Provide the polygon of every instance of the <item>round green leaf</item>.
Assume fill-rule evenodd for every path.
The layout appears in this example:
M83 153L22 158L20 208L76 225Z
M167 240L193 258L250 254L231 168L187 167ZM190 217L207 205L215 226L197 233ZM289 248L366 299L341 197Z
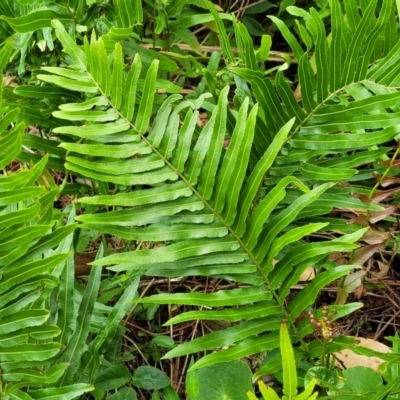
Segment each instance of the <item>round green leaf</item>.
M359 400L368 400L372 398L375 392L377 392L382 386L382 379L380 375L372 369L367 367L356 366L348 369L342 373L346 380L344 385L341 391L341 395L337 397L337 400L352 400L356 398Z
M166 374L160 370L154 367L150 366L143 366L136 369L133 377L132 384L137 387L147 390L156 390L161 389L169 385L170 385L170 380Z
M246 391L252 389L252 374L250 368L244 362L232 361L234 362L220 363L207 367L198 370L199 385L198 400L223 400L227 399L234 400L247 400Z
M131 388L127 387L122 388L122 389L108 397L108 400L137 400L137 396L135 391Z

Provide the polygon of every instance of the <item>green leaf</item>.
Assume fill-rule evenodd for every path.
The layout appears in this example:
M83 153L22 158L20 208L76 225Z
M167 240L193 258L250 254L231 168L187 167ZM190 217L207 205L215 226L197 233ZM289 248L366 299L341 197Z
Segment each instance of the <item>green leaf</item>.
M396 129L393 127L389 127L385 129L371 133L347 134L337 134L333 135L321 134L312 134L312 140L310 140L310 135L298 134L290 141L291 146L294 148L314 150L350 150L367 148L379 144L389 141L396 135ZM371 115L370 117L376 117L376 115ZM357 127L360 126L356 123ZM389 117L392 114L388 114Z
M117 176L96 172L95 165L93 168L93 163L87 162L81 159L73 159L74 163L68 162L64 165L68 170L77 172L82 175L101 181L110 182L118 184L130 186L131 185L136 185L155 184L169 180L173 181L177 179L177 174L169 168L165 167L143 174L122 174ZM78 165L77 160L79 160L79 164L85 164L85 166ZM69 157L67 161L71 161Z
M41 70L63 77L73 80L78 81L89 82L93 80L93 78L88 72L84 72L71 69L67 68L55 67L42 67ZM95 99L100 99L103 97L99 97L89 100L93 103ZM82 108L88 103L84 101L81 106ZM99 100L96 100L95 106ZM50 89L49 87L45 90ZM43 89L45 87L40 87ZM38 89L40 88L36 88L36 90Z
M279 338L277 332L274 332L249 338L232 347L205 356L194 364L191 369L195 369L200 368L220 362L226 362L235 360L269 350L279 347ZM274 330L278 329L279 321L277 320L275 324L270 328ZM264 331L269 330L269 328L264 328ZM281 319L282 319L282 316L277 316Z
M4 177L4 176L0 178L0 190L3 191L10 190L16 188L20 186L23 186L29 182L31 177L32 177L32 172L27 170L25 170L13 175L11 175Z
M119 117L118 113L115 110L111 109L106 111L79 111L81 112L73 111L56 111L51 114L57 118L72 121L76 121L99 122L103 122L114 121L118 119Z
M8 40L4 45L0 53L0 71L3 72L3 71L9 62L9 59L12 53L13 48L15 43L13 40Z
M143 95L139 107L135 121L135 126L140 133L145 133L148 128L153 106L155 85L158 68L159 63L158 60L154 60L151 65L147 72L144 86L143 91Z
M121 106L122 100L123 75L124 65L123 60L124 62L121 44L117 42L115 46L114 52L113 69L112 76L111 97L111 101L115 108L119 110Z
M163 335L157 335L152 339L150 343L160 347L163 348L170 349L175 347L175 343L173 339L169 336Z
M0 156L1 154L0 163L0 169L5 167L15 159L21 151L22 141L22 137L24 133L25 127L24 123L22 122L12 128L8 130L8 133L4 132L1 132L2 136L2 140L0 142Z
M125 387L108 397L108 400L137 400L137 396L135 391L131 388L127 387Z
M315 188L309 193L304 194L291 203L291 205L284 210L272 217L264 227L257 245L254 252L258 260L264 260L274 240L280 231L291 223L303 208L312 203L333 184L330 183L325 183ZM271 265L265 265L264 267L266 272L271 271Z
M214 222L216 223L206 225L192 224L175 224L170 226L166 226L163 224L152 224L151 226L143 228L111 226L98 224L94 225L87 224L82 226L85 229L93 229L129 240L161 241L164 240L179 240L197 238L203 238L207 237L211 238L216 237L222 237L226 235L228 231L220 222Z
M400 92L392 92L394 93L380 94L360 100L351 102L347 104L329 105L323 106L317 109L311 120L316 123L338 121L353 117L358 114L361 114L373 112L383 111L387 108L400 101Z
M214 16L210 12L210 14L203 13L201 14L191 15L187 16L183 16L178 19L174 20L169 23L169 27L172 29L175 29L175 27L184 28L189 28L195 25L204 24L215 20ZM224 13L217 13L220 19L232 20L232 16L228 14Z
M94 83L85 81L78 81L58 76L38 74L37 78L45 82L52 83L65 89L68 89L74 91L89 93L98 93L98 87Z
M59 105L59 109L65 111L84 111L92 109L93 107L100 106L107 106L108 104L108 99L102 96L98 96L91 99L81 103L71 103L63 104ZM50 89L46 87L46 90ZM67 71L71 71L69 70L64 70Z
M2 215L0 215L0 225L2 229L5 229L15 225L22 224L35 218L39 214L40 210L40 205L38 201L28 207L19 209L19 210L10 212Z
M316 180L319 181L330 181L334 180L336 181L347 180L351 178L359 172L355 169L335 168L326 168L305 163L299 169L304 179L308 181Z
M26 33L40 29L46 27L54 26L55 19L60 20L56 21L61 25L59 21L72 22L70 17L63 16L51 10L42 10L38 11L31 12L27 15L22 16L14 18L11 18L1 14L0 19L4 20L16 31L22 33Z
M83 355L81 365L75 376L75 379L81 379L90 367L92 372L98 368L98 357L106 351L114 338L119 323L132 306L133 300L137 295L137 290L139 282L139 278L136 278L125 290L123 294L119 299L116 305L112 309L108 316L101 327L99 333L91 343L90 342L89 349Z
M221 347L229 346L245 339L258 335L267 330L274 330L278 329L282 316L280 314L252 320L218 331L200 337L179 345L167 353L163 358L171 358ZM207 366L219 362L223 362L223 356L219 357L219 352L217 352L212 362L205 361ZM251 353L254 349L253 347L249 354L253 354L258 353L258 350ZM192 369L200 368L202 364L197 362L198 367ZM279 343L277 335L273 340ZM229 360L236 360L237 358L233 357ZM239 350L243 350L243 346L241 346ZM246 351L250 349L250 347L246 349ZM228 356L231 357L232 353ZM270 343L268 338L268 343Z
M157 204L128 209L115 211L100 215L92 214L82 215L77 217L78 221L94 224L98 223L125 226L139 226L148 224L150 221L155 222L155 212L157 212L157 217L171 216L185 210L195 211L204 209L204 202L199 201L197 197L192 196L175 201L165 202L164 201L162 210ZM189 221L180 221L184 223ZM137 199L138 195L134 198ZM121 254L120 256L126 257Z
M209 200L214 190L215 178L219 164L219 160L222 152L222 145L226 129L227 110L228 102L227 97L229 89L228 86L221 91L219 102L217 106L216 116L212 134L210 139L209 148L205 158L199 178L198 190L202 195L205 200Z
M157 187L145 190L139 190L128 193L118 193L112 196L103 195L103 196L84 197L80 199L80 203L91 204L98 204L134 207L146 204L161 203L168 201L175 200L181 197L188 197L193 193L184 182L179 181L163 187ZM87 223L97 223L94 221L89 219ZM101 220L96 221L101 224Z
M37 276L43 274L47 273L52 268L62 262L66 260L69 255L67 254L55 254L57 255L49 256L42 260L30 261L24 263L19 260L13 264L8 266L4 269L2 279L0 283L0 293L4 292L10 288ZM24 270L21 266L26 266L29 262L29 269ZM0 305L1 303L1 297L0 299Z
M316 103L314 97L314 92L316 84L313 71L309 61L309 57L308 53L304 53L299 60L299 79L301 91L302 98L302 102L306 112L311 113L314 109L316 107Z
M10 373L3 373L3 379L6 381L25 381L32 382L33 385L38 384L44 385L48 385L56 383L63 374L66 368L67 368L67 364L56 364L44 372L45 373L33 370L23 369L18 370L17 368Z
M27 199L38 196L41 192L42 189L37 187L23 187L25 188L15 189L12 191L0 193L0 206L6 206L15 203L20 202Z
M274 301L260 301L259 303L241 308L226 308L222 310L202 311L191 311L185 312L174 317L167 321L163 326L168 326L192 320L211 320L235 322L245 319L247 320L264 317L273 314L277 314L280 312L280 308Z
M220 185L223 185L222 194L225 190L226 204L222 211L222 214L228 224L232 224L237 216L237 207L240 196L240 190L243 184L250 155L252 142L255 133L256 117L258 109L256 105L251 111L246 123L246 127L243 131L240 142L236 142L235 134L240 134L241 126L237 125L238 130L234 131L229 148L232 147L232 154L228 148L228 151L223 159L225 163L225 157L227 158L227 170L229 171L225 179L224 173L223 164L218 177L220 178Z
M0 324L0 333L1 335L19 330L28 327L40 325L45 323L50 315L47 310L36 310L32 309L28 310L20 311L11 316L5 317L2 318Z
M246 230L243 236L243 240L251 251L256 246L258 239L266 221L272 212L279 203L286 195L285 187L294 182L300 189L313 196L313 193L300 181L294 177L289 176L284 178L273 188L257 206L247 224Z
M224 55L230 63L234 63L235 59L225 28L221 19L215 8L214 4L210 3L208 0L204 0L209 9L218 28L220 44Z
M283 393L290 398L291 398L297 394L297 386L298 384L297 379L297 375L296 366L294 360L294 354L292 345L290 339L288 329L286 322L282 322L280 328L280 347L282 358L283 380Z
M356 366L343 371L343 375L346 380L342 388L338 397L338 400L348 400L355 397L366 400L371 398L371 394L381 389L382 385L382 378L377 372L370 368L360 366Z
M136 368L132 379L132 384L137 387L147 390L158 390L164 388L170 384L170 380L166 374L162 371L157 368L150 366L141 366Z
M314 54L317 73L317 99L319 103L323 102L328 96L328 81L329 77L328 62L327 43L325 30L325 26L318 12L313 7L310 11L311 17L306 24L308 29L314 38L315 44L315 54Z
M129 124L122 119L120 119L115 122L112 122L104 124L99 124L80 126L68 126L58 127L53 129L53 133L71 134L72 135L90 139L95 140L99 137L118 133L126 131L130 128Z
M59 145L68 151L86 155L113 158L119 159L122 158L128 158L135 154L146 154L151 152L151 149L146 146L139 144L110 145L98 144L90 144L68 143L63 143Z
M61 387L55 388L47 388L29 392L30 396L34 399L37 400L41 399L46 400L71 400L83 394L94 390L94 387L91 385L83 383L79 383L68 386Z
M184 171L185 165L190 153L190 148L193 136L196 126L199 115L198 111L193 112L190 110L188 110L185 119L181 128L178 135L178 142L175 153L171 162L172 164L176 166L177 171L182 172Z
M60 343L54 343L40 344L24 344L13 347L0 348L0 359L2 362L9 361L15 361L19 363L26 361L44 361L55 356L59 352L60 348Z
M246 288L226 290L222 290L215 293L208 294L202 293L188 293L164 294L154 295L146 298L138 299L137 302L142 303L165 304L174 304L208 306L216 307L248 304L257 301L267 300L271 298L271 294L263 287L249 287Z
M235 230L238 235L242 236L246 228L246 219L253 200L263 180L266 173L273 163L276 157L287 137L294 123L295 119L293 118L282 127L265 153L252 172L244 188L239 201L239 205L238 216L235 222Z
M62 360L68 362L69 366L60 384L68 384L72 381L74 374L78 368L90 327L90 323L94 306L97 296L100 284L101 272L101 268L92 268L90 273L89 280L79 307L75 330L70 339L65 352L62 357ZM99 257L102 252L101 248L98 253Z
M387 128L383 133L387 133L393 130L393 124L400 124L400 113L383 113L379 114L356 116L323 124L313 124L313 121L307 122L304 126L302 130L306 135L311 133L316 134L326 133L334 131L343 131L365 129L374 129ZM352 139L357 141L360 139L354 134ZM364 144L365 148L368 145ZM382 134L382 131L378 132Z
M34 98L39 98L58 99L61 97L65 97L75 99L77 95L73 92L56 87L48 86L40 86L22 85L15 88L13 92L19 96L23 97ZM49 67L47 68L43 67L46 70L51 68ZM62 68L53 68L58 70ZM64 71L68 71L70 70L62 69Z
M244 180L244 174L241 170L244 168L235 168L235 163L239 160L243 160L243 164L247 167L246 161L248 161L249 153L238 157L242 142L248 138L250 144L246 147L250 147L254 133L254 131L250 131L248 136L244 134L246 126L246 117L249 101L246 97L239 111L235 128L227 150L223 159L223 162L216 179L216 183L211 200L212 203L215 204L215 209L220 213L225 204L225 197L228 187L228 183L233 178L231 177L240 175L239 182Z
M351 265L350 266L346 265L347 266L340 266L336 267L331 270L326 271L319 274L303 289L300 292L292 301L288 307L288 311L293 321L300 315L301 311L305 309L314 302L316 297L321 289L336 279L337 279L354 269L360 267Z
M26 393L18 390L16 390L16 391L11 394L10 393L10 398L14 400L32 400L33 398Z
M86 69L87 61L86 56L82 50L77 46L70 36L66 31L62 24L57 20L51 20L51 24L55 29L57 37L62 44L64 48L67 53L72 59L74 65L78 66L82 69Z
M246 363L238 361L233 361L228 363L219 363L198 370L199 390L198 394L196 398L200 400L212 399L219 400L229 399L236 400L241 400L245 398L244 395L245 391L252 389L251 375L251 371L249 367Z
M95 387L100 389L109 391L110 390L116 389L124 385L130 381L131 377L130 373L124 366L120 365L114 365L100 372L96 377L94 383Z
M303 55L304 54L302 49L297 40L294 36L290 31L286 24L281 20L275 16L269 15L268 17L275 23L283 36L291 48L297 61L301 60L300 59Z
M127 268L131 269L140 266L147 266L152 263L159 262L170 262L198 255L201 255L223 251L232 251L238 249L239 245L233 237L228 236L210 241L201 239L195 240L189 240L154 249L136 251L134 259L130 253L114 254L109 256L101 260L90 263L93 265L99 265L122 264L122 267L110 267L111 270L123 270Z

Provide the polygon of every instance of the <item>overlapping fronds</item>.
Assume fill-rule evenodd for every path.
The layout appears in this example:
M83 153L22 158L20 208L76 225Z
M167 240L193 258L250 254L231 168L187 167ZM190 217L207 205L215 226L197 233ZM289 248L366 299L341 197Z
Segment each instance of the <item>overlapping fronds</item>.
M275 166L271 170L267 182L273 184L279 181L280 177L290 174L307 181L341 180L354 181L370 178L373 170L369 168L359 172L356 168L382 158L388 149L375 147L396 137L399 118L398 106L400 97L398 90L399 70L397 63L399 51L398 35L394 20L395 9L392 1L383 1L380 13L376 16L377 1L368 2L368 7L360 9L355 1L346 2L344 7L338 0L330 0L332 28L328 38L325 32L324 23L317 11L301 12L305 22L298 22L299 39L276 17L270 17L290 46L298 66L299 88L295 91L284 76L282 71L278 71L274 80L269 77L262 78L259 69L252 74L248 72L255 62L245 61L246 68L229 68L236 74L251 84L256 99L260 105L260 117L268 128L267 137L273 138L282 125L291 119L296 119L283 155L277 158Z
M60 105L53 117L69 122L52 131L71 139L60 146L68 152L66 169L102 183L100 195L81 198L80 203L107 207L108 211L77 216L83 228L94 229L130 240L162 243L160 247L110 255L93 263L94 267L105 266L113 271L127 271L131 274L174 277L200 275L221 277L240 283L240 287L211 294L161 294L142 299L141 302L198 305L224 309L184 313L169 323L195 319L225 319L239 324L179 346L166 355L170 357L226 346L224 350L209 355L196 363L195 367L236 359L279 346L279 325L282 317L288 319L298 341L311 330L309 326L297 332L294 322L303 310L313 303L319 291L326 285L349 272L354 266L339 266L319 273L317 278L295 297L287 310L283 305L288 293L306 267L319 262L334 251L352 251L365 230L355 231L333 241L302 243L302 238L326 227L326 222L297 223L306 217L323 214L337 204L356 203L361 208L374 208L348 196L329 197L335 194L333 183L353 176L356 167L386 153L375 147L396 137L397 112L392 103L399 97L396 90L398 45L380 48L379 36L385 31L392 12L390 2L386 0L378 18L374 17L375 1L365 9L357 22L345 22L337 0L331 2L335 27L329 44L320 17L312 11L302 32L307 50L276 20L299 62L301 100L297 101L284 77L278 72L276 81L256 75L250 81L258 103L251 108L249 99L245 97L234 114L228 101L229 87L223 89L206 125L201 129L196 122L205 97L194 100L182 100L180 95L168 96L159 107L154 101L157 84L157 60L148 65L137 54L127 69L120 44L116 44L110 57L102 40L93 36L79 48L57 20L52 23L70 61L68 68L44 68L44 74L37 76L43 81L82 94L82 101ZM267 129L268 142L264 147L256 146L258 132L256 126L260 119ZM227 115L235 116L234 127L226 149ZM353 310L355 306L336 307L339 317ZM253 164L248 161L256 148L259 160ZM123 187L127 191L112 195L106 191ZM249 68L255 68L256 59L248 56ZM298 177L306 181L317 185L304 185ZM342 42L348 42L345 52L341 47ZM371 29L363 29L366 22ZM334 155L328 159L319 156Z
M67 261L72 256L69 252L75 225L72 220L70 224L54 229L53 202L57 194L56 190L47 191L42 187L36 186L36 182L41 175L47 161L47 156L30 170L11 171L8 166L20 152L25 128L23 121L17 124L18 109L8 110L4 106L1 111L0 130L0 162L3 173L0 178L0 357L2 378L0 388L2 398L26 399L41 398L55 393L61 396L66 390L69 394L67 398L73 398L93 389L91 385L80 384L59 388L56 393L40 387L49 387L58 381L68 367L67 363L56 363L55 359L61 350L60 335L62 331L59 325L63 325L63 315L61 314L57 325L51 318L49 303L51 293L59 284L59 278ZM0 71L4 67L14 45L11 41L5 46L0 54ZM28 394L25 388L30 388Z

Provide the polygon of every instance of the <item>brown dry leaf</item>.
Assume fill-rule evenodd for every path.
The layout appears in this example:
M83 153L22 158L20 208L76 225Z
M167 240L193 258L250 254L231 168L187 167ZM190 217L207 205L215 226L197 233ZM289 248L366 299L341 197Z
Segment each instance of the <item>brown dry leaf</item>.
M301 100L301 88L299 83L295 89L294 94L295 99L297 100Z
M299 279L299 281L310 281L314 279L315 277L315 270L314 268L310 266L311 267L307 267L301 275Z
M385 232L381 232L370 230L365 233L361 239L363 241L370 245L375 244L385 243L390 237L391 236L387 233Z
M386 262L377 261L379 271L374 273L374 276L378 277L376 278L381 278L386 277L390 268L390 264Z
M356 288L354 292L355 295L358 300L359 300L365 295L366 291L364 284L362 284Z
M97 252L91 252L89 253L76 253L75 256L75 276L85 276L90 274L91 267L87 264L94 261Z
M200 113L197 120L197 124L201 127L203 127L207 124L208 120L208 116L206 112L202 113Z
M329 261L331 261L337 264L338 265L344 265L348 263L347 260L347 259L343 253L339 252L333 252L329 257Z
M16 78L14 76L10 75L3 77L3 86L7 86L16 87L18 86L16 82L12 81Z
M337 292L337 297L335 303L338 305L345 304L349 293L354 293L362 284L362 278L366 275L366 271L361 269L347 275L344 280L339 286Z
M392 160L390 158L389 160L381 161L380 160L379 164L387 166L387 167L398 168L400 167L400 161L399 159L395 160L392 164Z
M59 201L62 209L63 209L69 205L73 203L76 198L75 196L69 195L62 195L61 197L60 195Z
M386 187L399 184L400 182L400 178L394 177L387 177L382 180L381 180L380 184L382 187Z
M379 221L384 219L397 211L397 206L390 206L385 209L386 210L381 211L377 211L371 212L371 217L370 215L369 221L373 224L374 224Z
M333 354L337 359L343 364L345 368L350 368L356 366L363 366L371 368L378 371L380 365L385 361L378 357L369 357L355 354L354 352L348 349L346 349L341 351ZM357 346L361 346L383 353L388 353L392 351L391 348L377 341L370 339L356 338L357 342ZM337 366L341 367L341 364L337 362Z
M361 214L357 216L346 221L346 224L349 225L357 224L363 227L368 227L369 225L366 217L365 214Z
M389 190L376 192L372 197L372 202L377 204L386 199L392 195L400 190L400 188L394 188L396 189L391 189ZM357 197L363 202L366 204L369 204L369 197L366 195L359 194L361 195L354 195Z
M347 275L344 280L343 284L343 288L349 293L353 293L362 283L361 279L366 275L366 271L365 271L361 269Z
M381 248L382 244L380 243L381 244L377 244L364 246L355 250L353 255L353 259L351 260L351 264L362 265L367 261Z

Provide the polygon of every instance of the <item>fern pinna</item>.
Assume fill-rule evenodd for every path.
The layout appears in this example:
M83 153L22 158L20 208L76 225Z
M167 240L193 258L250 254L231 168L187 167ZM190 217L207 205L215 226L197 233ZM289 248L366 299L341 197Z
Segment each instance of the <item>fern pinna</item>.
M301 343L301 351L307 354L313 349L302 339L313 330L309 321L295 322L303 310L313 304L318 293L323 287L354 269L351 265L339 266L324 262L330 253L354 251L365 230L338 224L332 230L345 235L329 241L305 242L301 239L321 229L329 229L329 218L323 217L334 207L381 211L381 206L367 204L334 186L337 181L356 178L357 167L384 156L388 150L377 146L395 138L397 133L397 92L399 45L397 41L380 41L387 32L394 36L392 1L384 1L379 16L375 17L376 1L362 2L361 13L353 1L346 2L344 11L337 0L331 0L332 32L328 42L323 22L316 11L304 14L305 24L299 23L300 43L277 18L273 19L291 47L298 64L301 99L297 100L281 71L274 80L263 75L261 61L249 55L247 32L236 22L236 34L244 43L239 52L245 66L227 66L244 88L250 82L255 97L235 98L236 111L227 99L231 89L227 86L210 99L207 93L191 101L178 95L164 96L156 94L158 60L146 64L137 53L129 68L125 68L124 46L116 42L110 55L102 39L94 36L78 47L59 22L52 22L67 55L65 68L46 68L38 79L82 94L82 102L62 104L52 116L71 122L52 131L65 139L60 146L68 152L66 170L97 181L102 194L78 200L83 204L105 206L107 211L77 216L82 228L93 229L129 240L164 243L161 247L114 254L93 262L94 268L105 266L110 270L134 275L171 277L204 276L223 278L237 283L237 288L209 293L160 294L141 299L142 303L205 306L210 309L182 313L167 323L174 324L189 320L215 319L233 322L233 326L177 346L166 358L225 347L200 359L192 368L235 359L279 347L279 328L282 318L288 319L294 339ZM310 265L320 266L317 277L295 296L287 307L285 300L302 273ZM201 107L212 110L208 123L202 128L196 123ZM359 307L359 302L342 306L332 306L340 317ZM231 142L226 149L223 142L228 136Z

